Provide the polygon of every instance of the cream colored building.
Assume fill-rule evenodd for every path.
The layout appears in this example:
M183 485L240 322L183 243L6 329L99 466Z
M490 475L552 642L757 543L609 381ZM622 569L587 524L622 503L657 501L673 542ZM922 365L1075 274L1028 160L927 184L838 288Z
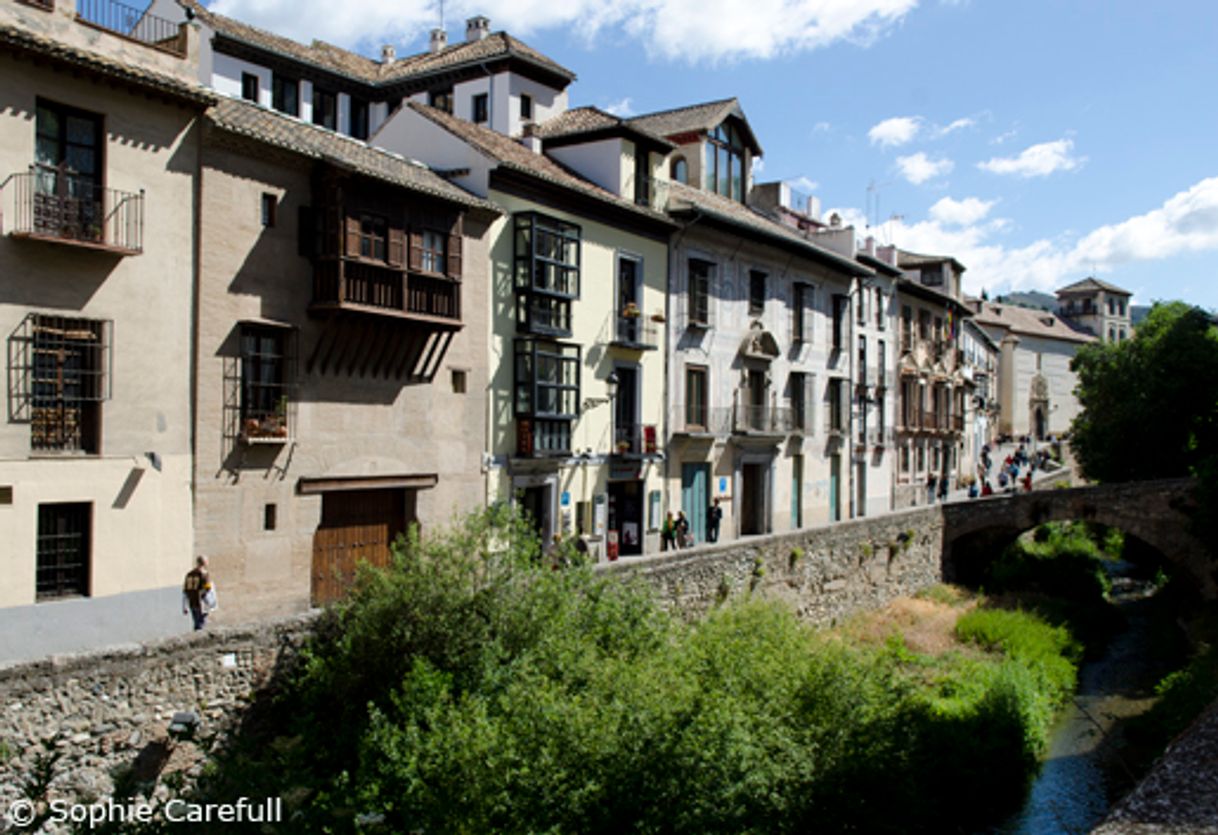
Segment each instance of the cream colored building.
M998 397L1000 405L998 432L1005 435L1042 439L1067 432L1080 407L1074 392L1078 379L1069 366L1079 347L1095 341L1095 336L1076 330L1056 314L1046 311L978 300L970 300L976 321L1000 347L998 375Z
M579 535L598 558L629 556L658 550L663 488L664 332L667 241L674 224L653 207L653 183L662 177L663 140L626 126L612 115L584 111L576 115L599 122L593 149L582 148L572 135L514 139L434 108L412 102L405 104L376 135L378 144L456 173L452 181L500 206L505 214L490 228L489 370L486 502L511 500L532 516L544 538ZM556 159L581 157L595 160L598 180L578 176ZM553 138L558 146L551 151L542 146Z
M191 565L191 302L197 244L193 208L203 112L213 97L196 83L194 30L149 17L122 33L70 2L19 3L7 0L0 5L0 331L5 339L7 408L0 433L0 661L146 638L191 628L180 609L181 579Z
M241 99L225 98L207 114L201 186L202 229L197 350L196 548L211 558L213 573L226 588L221 620L238 621L321 605L343 594L358 560L385 565L394 539L415 524L425 533L482 504L482 449L486 432L488 229L498 210L421 166Z
M1058 300L1058 315L1068 321L1072 327L1090 334L1105 342L1114 343L1124 341L1132 337L1133 332L1129 302L1131 297L1130 293L1116 286L1093 277L1089 277L1059 289L1056 293Z

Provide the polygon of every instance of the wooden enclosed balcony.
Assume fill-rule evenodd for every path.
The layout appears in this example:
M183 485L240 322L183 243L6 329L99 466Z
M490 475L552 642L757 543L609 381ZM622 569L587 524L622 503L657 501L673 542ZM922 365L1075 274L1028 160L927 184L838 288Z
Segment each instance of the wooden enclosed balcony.
M450 279L410 273L403 270L373 265L351 260L324 259L318 261L315 271L312 310L320 312L333 311L356 311L397 317L429 324L442 329L457 329L461 327L461 283Z

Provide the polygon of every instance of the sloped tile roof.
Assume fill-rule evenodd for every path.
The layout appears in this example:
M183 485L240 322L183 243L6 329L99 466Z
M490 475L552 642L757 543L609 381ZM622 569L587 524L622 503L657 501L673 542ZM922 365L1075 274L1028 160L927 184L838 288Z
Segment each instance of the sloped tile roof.
M373 85L403 80L415 76L503 57L517 57L570 80L576 79L573 73L526 44L503 32L492 33L481 40L455 43L436 53L424 52L383 63L317 39L307 45L210 11L197 0L178 0L179 4L216 31L232 39L295 59L367 84Z
M761 146L748 123L738 100L733 97L725 99L646 114L629 119L627 124L665 138L686 133L708 131L717 126L730 115L736 115L745 127L745 138L757 155L763 154Z
M947 262L952 264L961 274L966 270L965 266L952 256L934 255L915 253L903 250L898 250L898 265L903 268L914 268L922 266Z
M198 84L125 62L121 62L99 54L62 43L14 26L0 24L0 44L11 49L50 57L66 64L81 68L105 77L130 83L148 89L152 89L185 101L204 106L214 103L218 98L214 93Z
M977 299L969 301L969 305L974 309L976 322L983 326L1003 328L1017 334L1082 343L1097 341L1093 335L1074 329L1065 321L1054 313L1006 304L998 304Z
M370 146L365 143L307 123L240 99L223 98L207 112L207 118L216 128L252 139L314 159L325 161L376 179L467 206L499 211L492 203L477 197L444 179L421 163Z
M670 182L668 210L674 213L692 212L701 214L749 231L802 249L809 258L828 263L849 274L861 276L874 274L870 268L818 245L790 227L775 221L739 202L677 182Z
M1100 290L1128 296L1130 292L1109 283L1093 277L1087 277L1087 278L1061 288L1056 292L1064 293Z
M619 129L626 133L644 137L661 146L670 149L674 147L667 139L637 126L626 120L591 106L586 106L568 110L534 127L534 135L543 139L551 139L572 136L606 130Z
M436 124L502 166L513 169L594 198L656 221L671 225L671 221L663 214L623 198L585 179L544 154L534 152L516 140L482 126L456 117L441 110L409 100L403 104Z

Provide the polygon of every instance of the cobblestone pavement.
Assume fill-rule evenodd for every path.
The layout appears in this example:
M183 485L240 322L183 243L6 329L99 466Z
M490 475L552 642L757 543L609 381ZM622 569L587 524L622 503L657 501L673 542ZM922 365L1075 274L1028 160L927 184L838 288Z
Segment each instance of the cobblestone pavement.
M1197 833L1218 834L1218 702L1214 702L1196 722L1177 739L1134 790L1111 811L1103 823L1093 831L1093 835L1181 835Z

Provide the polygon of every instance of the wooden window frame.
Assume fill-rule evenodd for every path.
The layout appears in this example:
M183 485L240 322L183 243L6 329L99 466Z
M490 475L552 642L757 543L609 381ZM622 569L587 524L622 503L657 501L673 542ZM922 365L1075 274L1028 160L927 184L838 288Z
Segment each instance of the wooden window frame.
M89 502L39 504L36 549L35 602L41 602L91 596L92 540L93 507ZM64 556L70 556L75 551L75 561L65 563Z
M709 413L710 409L710 390L709 385L710 377L708 365L686 364L685 369L685 404L683 417L686 427L696 430L706 431L710 423ZM691 379L701 376L701 403L695 403L694 394L695 387L691 385ZM696 419L700 412L701 420Z
M486 93L475 93L471 99L471 121L477 124L484 124L489 122L489 95Z
M288 77L275 72L272 76L272 106L274 110L293 116L298 117L300 112L300 83L298 79ZM291 95L291 102L289 102L287 93L289 89L293 91Z
M688 272L687 303L688 309L687 324L696 327L709 327L711 323L710 302L712 285L717 267L716 263L700 258L689 258L687 265Z
M312 113L312 124L334 131L338 131L338 94L314 84L312 99L313 104Z

